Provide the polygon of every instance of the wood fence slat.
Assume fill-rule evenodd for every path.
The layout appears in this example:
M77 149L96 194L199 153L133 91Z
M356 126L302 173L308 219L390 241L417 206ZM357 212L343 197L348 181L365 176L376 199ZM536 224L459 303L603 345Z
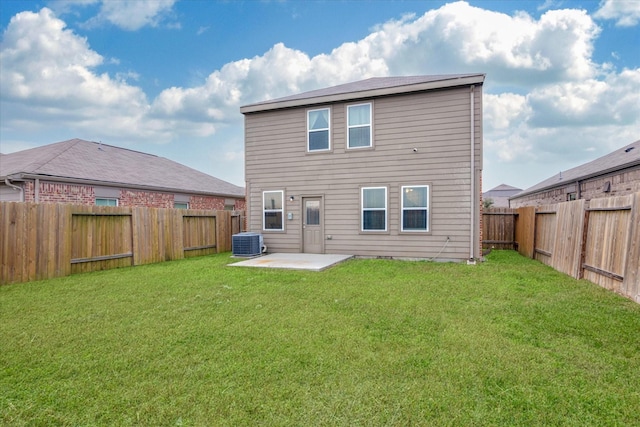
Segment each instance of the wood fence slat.
M581 274L581 262L582 238L583 235L585 200L578 200L573 202L565 202L557 205L557 212L556 227L553 247L554 247L551 264L553 268L578 279Z
M590 200L589 205L583 200L551 205L517 208L515 219L515 238L517 250L523 255L540 261L576 278L582 278L619 293L635 301L640 303L640 192L626 196L608 197ZM484 213L483 218L485 245L490 245L500 240L492 231L504 226L494 222L502 217L501 212L489 212Z
M204 210L181 210L173 209L87 206L64 204L42 204L19 202L0 202L0 284L4 284L51 278L80 272L107 269L184 258L186 252L190 257L230 250L232 223L240 224L241 213ZM227 222L217 222L220 215L229 215ZM185 224L191 219L192 225ZM223 233L230 234L222 238ZM220 230L220 223L225 227Z
M553 256L555 249L555 237L557 233L557 224L556 205L544 205L535 210L534 254L535 253L534 259L551 266L553 262Z
M640 303L640 193L635 193L632 198L632 207L629 219L630 224L627 248L626 261L623 285L621 290L623 294Z
M584 278L605 288L620 293L624 293L625 282L624 278L625 272L625 262L635 263L637 269L637 261L633 262L629 256L628 246L630 242L632 210L626 209L633 204L634 195L609 198L593 199L590 206L586 248L584 260Z
M483 248L488 249L515 249L516 242L515 233L515 225L517 213L515 209L505 208L489 208L484 210L482 215L483 233Z
M529 206L527 207L522 207L517 209L518 216L516 218L516 229L515 233L518 252L524 256L531 258L534 258L535 236L535 207Z

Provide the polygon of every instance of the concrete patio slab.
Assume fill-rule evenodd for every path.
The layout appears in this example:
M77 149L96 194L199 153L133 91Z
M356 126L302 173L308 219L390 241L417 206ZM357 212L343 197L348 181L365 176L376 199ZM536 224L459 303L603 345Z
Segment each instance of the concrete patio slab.
M353 257L353 255L329 254L315 254L293 253L275 253L249 259L231 264L228 266L253 267L260 267L275 268L304 270L321 271Z

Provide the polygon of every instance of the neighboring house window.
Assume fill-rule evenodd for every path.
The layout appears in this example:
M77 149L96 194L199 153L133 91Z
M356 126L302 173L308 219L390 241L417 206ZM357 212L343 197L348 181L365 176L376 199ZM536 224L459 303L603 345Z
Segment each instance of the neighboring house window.
M402 195L402 231L415 231L424 232L429 231L429 217L428 212L429 186L423 185L421 186L403 186L401 191Z
M188 209L189 207L189 203L187 202L174 202L174 208L177 209Z
M330 149L330 111L328 107L324 109L310 110L307 114L308 134L307 132L308 148L308 152L317 151L325 151Z
M284 230L283 213L283 203L284 191L263 191L263 230Z
M575 201L577 197L577 195L574 191L573 193L567 193L566 198L567 201Z
M387 231L387 187L369 187L361 189L361 200L362 210L361 231Z
M112 198L96 198L95 201L95 205L98 206L118 206L118 199Z
M353 148L372 147L372 115L371 113L372 107L371 103L364 104L352 105L347 107L348 123L348 148Z

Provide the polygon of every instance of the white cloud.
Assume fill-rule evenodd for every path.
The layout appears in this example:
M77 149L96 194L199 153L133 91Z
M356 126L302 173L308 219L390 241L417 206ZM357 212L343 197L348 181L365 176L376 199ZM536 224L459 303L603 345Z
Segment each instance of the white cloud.
M485 71L494 80L506 85L516 85L531 87L540 83L562 79L588 78L596 74L598 70L591 59L593 42L600 30L583 10L562 10L548 11L537 21L524 12L512 16L471 6L465 2L456 2L428 12L417 19L388 22L367 38L381 47L380 51L385 53L391 74L401 74L409 72L415 74L472 71Z
M593 16L600 19L609 19L616 20L616 25L622 27L628 27L637 25L640 20L640 1L634 0L606 0L601 1L599 10Z
M147 108L146 96L138 87L129 85L122 78L112 79L106 74L97 74L94 69L103 63L103 57L91 49L86 40L67 28L63 21L55 17L50 9L44 8L39 13L23 12L13 17L4 34L0 54L0 87L2 94L2 127L11 127L18 123L31 123L35 127L41 127L47 124L73 129L105 132L130 136L138 133L136 124Z
M484 93L484 134L487 183L497 167L518 172L517 165L535 164L556 167L565 162L576 164L586 156L590 159L638 138L640 69L616 71L610 65L594 63L592 54L600 29L583 10L549 10L537 20L522 12L512 16L455 2L418 16L410 15L376 26L366 38L338 46L330 52L312 56L278 42L264 54L231 62L210 73L198 86L166 88L151 102L135 83L140 77L135 70L121 70L112 76L98 71L107 60L90 48L87 40L72 31L48 9L16 15L5 31L0 52L0 128L6 135L8 130L64 129L76 136L115 142L149 144L170 142L206 146L207 155L196 158L191 166L220 177L242 184L242 117L238 110L241 105L374 76L479 72L488 73ZM151 3L126 1L108 7L102 2L101 19L131 29L144 25L157 25L173 5L173 1ZM203 161L212 162L211 170L201 167ZM121 14L128 9L130 18Z
M102 25L107 22L125 30L134 31L146 26L156 27L171 15L173 5L178 0L125 0L111 1L103 0L98 15L90 19L86 24L90 27ZM174 22L170 26L175 27L180 25Z
M640 86L640 69L634 70L624 70L619 74L611 73L602 80L589 79L584 81L566 82L539 88L532 91L528 98L534 112L530 125L537 127L578 126L589 126L611 124L622 126L631 126L639 122L640 112L640 94L637 90Z

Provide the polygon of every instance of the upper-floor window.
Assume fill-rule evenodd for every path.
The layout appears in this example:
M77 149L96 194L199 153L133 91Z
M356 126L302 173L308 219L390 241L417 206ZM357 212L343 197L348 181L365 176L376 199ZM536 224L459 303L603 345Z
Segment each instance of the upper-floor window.
M387 187L366 187L361 189L361 204L362 208L361 217L361 231L387 231Z
M116 198L96 198L95 201L95 205L98 206L118 206L118 199Z
M328 107L323 109L309 110L307 113L307 124L308 130L307 134L308 148L308 152L317 151L330 150L330 111Z
M263 230L277 230L279 231L284 230L283 213L283 202L284 192L280 190L278 191L263 191Z
M188 209L189 207L189 203L187 202L174 202L174 208L177 209Z
M365 104L351 105L347 107L348 137L347 147L350 148L372 147L372 103L367 103Z
M402 195L402 231L421 232L425 232L429 231L429 218L428 213L429 191L429 186L423 185L419 186L403 186L401 191Z

